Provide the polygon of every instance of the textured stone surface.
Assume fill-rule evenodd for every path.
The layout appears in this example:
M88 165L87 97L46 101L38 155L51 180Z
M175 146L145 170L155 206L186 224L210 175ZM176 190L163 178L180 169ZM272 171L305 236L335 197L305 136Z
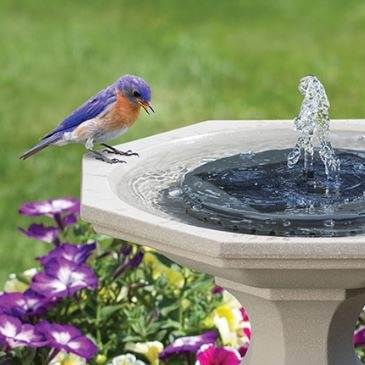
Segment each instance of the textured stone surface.
M179 263L215 276L218 283L230 290L252 314L253 334L253 345L245 364L254 365L302 365L306 364L351 365L358 364L352 345L352 332L357 314L365 302L362 288L365 288L365 237L318 238L280 237L258 236L219 231L178 221L143 206L129 190L130 179L147 167L152 168L150 161L153 155L157 170L173 159L183 158L187 160L205 146L212 146L212 151L219 146L228 146L228 152L232 153L273 148L287 148L294 144L297 136L291 127L291 121L208 121L118 146L122 150L132 149L140 154L140 158L130 158L126 165L108 165L85 155L83 162L82 205L82 218L93 224L98 232L153 247ZM365 149L365 140L360 137L365 134L365 120L338 120L331 123L334 147Z

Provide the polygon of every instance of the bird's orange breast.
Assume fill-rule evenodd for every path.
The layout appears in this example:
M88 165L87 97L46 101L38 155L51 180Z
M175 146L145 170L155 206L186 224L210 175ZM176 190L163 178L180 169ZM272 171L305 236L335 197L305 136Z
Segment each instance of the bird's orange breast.
M111 110L107 113L103 119L105 118L104 122L106 127L110 130L114 130L124 128L129 128L137 119L139 115L140 111L140 105L132 103L118 91L116 91L117 100L115 104Z

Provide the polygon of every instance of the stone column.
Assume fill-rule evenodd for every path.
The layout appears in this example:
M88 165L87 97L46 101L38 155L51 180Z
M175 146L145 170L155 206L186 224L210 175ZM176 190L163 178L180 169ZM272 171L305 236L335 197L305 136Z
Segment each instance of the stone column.
M365 302L365 289L348 290L342 289L276 289L254 288L221 278L216 278L217 284L225 288L236 297L247 311L252 327L252 341L248 352L243 360L242 365L358 365L362 364L355 353L353 343L353 335L356 321Z

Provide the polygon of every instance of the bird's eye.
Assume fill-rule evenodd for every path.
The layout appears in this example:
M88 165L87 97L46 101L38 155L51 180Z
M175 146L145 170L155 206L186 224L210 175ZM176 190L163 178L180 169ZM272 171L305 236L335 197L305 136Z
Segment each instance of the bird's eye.
M135 90L134 92L133 90L133 96L136 97L140 97L141 96L139 92Z

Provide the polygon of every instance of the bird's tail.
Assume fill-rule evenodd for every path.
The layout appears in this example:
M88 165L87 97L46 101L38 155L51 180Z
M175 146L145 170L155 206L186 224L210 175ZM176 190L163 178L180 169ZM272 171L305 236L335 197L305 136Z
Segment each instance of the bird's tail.
M19 157L20 159L24 160L30 157L34 154L42 150L47 147L51 144L55 142L61 138L61 134L57 133L56 133L46 138L36 145L27 151Z

